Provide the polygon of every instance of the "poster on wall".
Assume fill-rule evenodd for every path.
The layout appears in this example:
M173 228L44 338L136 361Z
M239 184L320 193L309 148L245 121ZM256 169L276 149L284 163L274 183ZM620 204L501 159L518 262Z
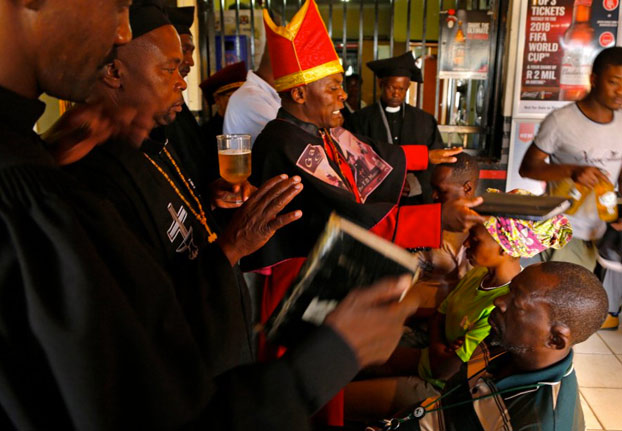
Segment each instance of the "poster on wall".
M589 77L593 60L602 49L615 45L618 35L620 0L525 0L521 14L521 26L519 36L519 64L517 70L517 79L514 116L542 117L552 110L573 101L580 100L590 89Z
M516 119L512 121L511 132L511 142L508 162L506 186L506 192L518 188L527 190L539 195L545 192L546 182L537 181L521 177L518 171L524 156L528 148L531 144L538 131L541 120L531 119Z
M486 11L469 11L460 9L456 11L451 10L447 15L441 17L440 32L440 57L439 78L474 79L487 79L490 47L490 17Z

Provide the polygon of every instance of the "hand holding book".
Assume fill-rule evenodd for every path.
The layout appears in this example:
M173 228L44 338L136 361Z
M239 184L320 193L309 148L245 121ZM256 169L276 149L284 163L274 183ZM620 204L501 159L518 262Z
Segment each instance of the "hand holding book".
M462 232L470 229L473 225L484 222L486 218L477 213L477 208L484 200L480 197L474 198L461 198L443 203L441 210L441 225L444 230L454 232Z
M394 244L338 216L333 214L327 224L325 231L320 237L295 281L265 326L268 338L275 343L287 346L299 341L309 327L322 324L329 313L338 308L343 300L348 298L347 306L362 313L367 300L371 303L369 312L374 315L381 308L386 311L408 309L418 304L412 303L398 307L385 302L399 302L407 287L393 287L398 277L407 274L408 282L402 281L408 286L417 280L419 265L419 258ZM376 287L381 293L365 293L365 286L376 286L377 282L380 287Z

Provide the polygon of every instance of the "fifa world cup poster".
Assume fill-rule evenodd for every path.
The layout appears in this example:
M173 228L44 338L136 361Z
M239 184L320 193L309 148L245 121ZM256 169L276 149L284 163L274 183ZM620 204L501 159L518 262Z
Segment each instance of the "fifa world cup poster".
M590 89L590 77L592 61L602 49L615 45L618 33L620 0L525 0L522 13L520 37L519 58L523 63L516 68L520 78L517 98L518 106L514 115L528 114L545 115L552 110L584 97Z

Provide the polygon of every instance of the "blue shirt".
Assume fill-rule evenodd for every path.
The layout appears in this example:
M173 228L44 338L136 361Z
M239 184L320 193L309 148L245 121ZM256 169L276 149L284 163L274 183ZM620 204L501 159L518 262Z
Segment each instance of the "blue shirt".
M230 97L225 114L223 128L223 134L250 134L252 144L268 122L276 118L278 110L281 106L281 101L280 97L274 88L252 71L248 71L245 83L237 90Z

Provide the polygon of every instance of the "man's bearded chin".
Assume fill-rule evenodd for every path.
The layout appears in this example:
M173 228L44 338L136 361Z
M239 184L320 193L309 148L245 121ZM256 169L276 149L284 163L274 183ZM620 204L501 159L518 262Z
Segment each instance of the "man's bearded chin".
M155 123L156 127L161 126L167 126L174 122L176 118L176 113L174 112L161 112L163 113L158 113L155 117Z
M533 350L534 349L530 346L511 344L503 341L501 335L492 329L490 335L488 339L489 346L495 346L503 348L506 351L512 354L523 355Z

